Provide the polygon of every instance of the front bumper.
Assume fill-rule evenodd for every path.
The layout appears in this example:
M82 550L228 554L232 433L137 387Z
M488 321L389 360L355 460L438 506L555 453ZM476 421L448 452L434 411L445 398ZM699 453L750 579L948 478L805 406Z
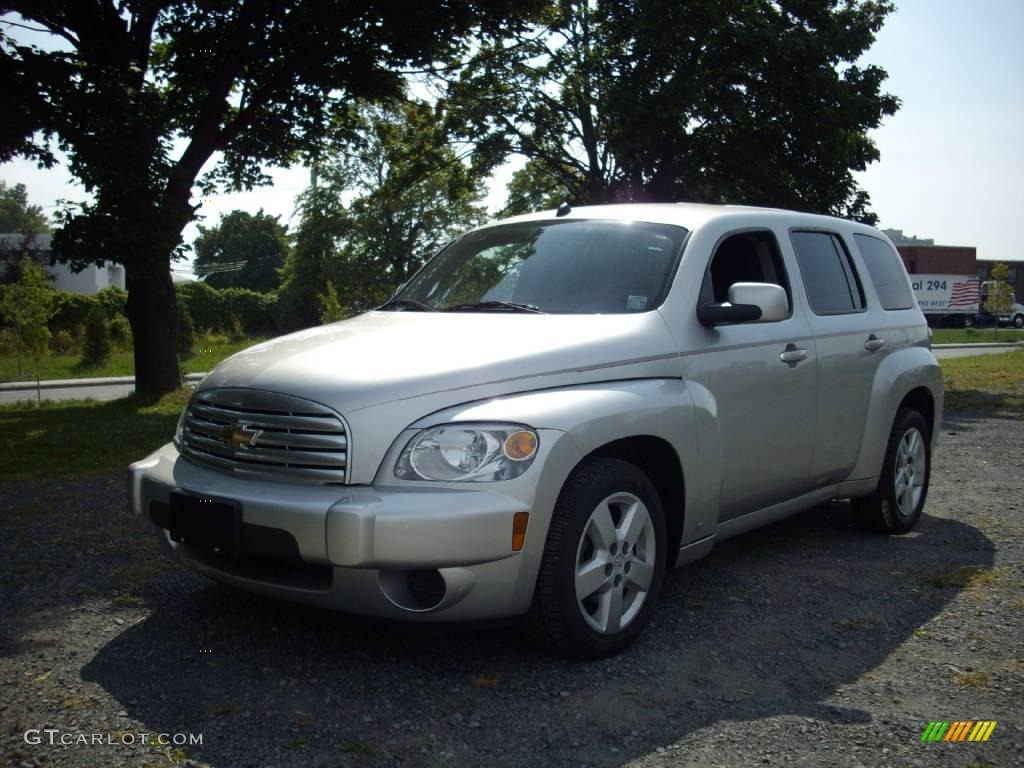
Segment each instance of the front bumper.
M553 502L530 474L540 470L546 457L538 454L537 465L518 479L485 486L426 484L383 486L312 485L237 477L193 464L180 456L172 443L130 466L130 498L133 513L153 523L162 545L181 563L215 580L273 597L375 616L440 621L462 621L518 615L528 610ZM166 526L169 497L176 490L236 500L242 506L242 555L235 559L221 558L172 540ZM522 551L512 551L513 518L517 512L531 513ZM560 432L548 436L546 453L572 451L571 440L559 441Z

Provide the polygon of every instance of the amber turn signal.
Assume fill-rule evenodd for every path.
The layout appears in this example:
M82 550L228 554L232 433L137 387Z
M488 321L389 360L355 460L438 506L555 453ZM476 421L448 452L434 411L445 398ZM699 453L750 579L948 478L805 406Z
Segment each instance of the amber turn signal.
M517 552L522 550L525 540L529 516L528 512L523 511L515 513L513 519L512 544L512 551Z
M521 461L531 458L537 450L537 438L536 434L530 431L520 430L511 434L506 438L503 448L504 453L510 460Z

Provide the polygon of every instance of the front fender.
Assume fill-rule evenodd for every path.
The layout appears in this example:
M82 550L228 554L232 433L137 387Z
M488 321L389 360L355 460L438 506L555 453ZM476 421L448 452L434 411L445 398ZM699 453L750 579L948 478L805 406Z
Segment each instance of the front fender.
M720 481L720 445L714 400L703 387L674 377L604 382L523 393L453 407L431 414L410 426L415 429L451 422L512 422L526 424L538 429L556 430L574 443L576 456L583 457L614 441L629 437L648 436L662 439L675 451L683 470L685 485L685 509L682 545L713 534L717 522ZM540 468L536 504L546 515L552 508L565 481L578 462L549 462ZM559 457L571 454L558 452Z
M936 447L943 408L944 386L941 368L931 351L923 347L909 347L892 352L880 363L873 383L871 397L857 462L849 477L851 481L876 478L880 475L890 431L900 404L909 392L920 387L928 389L934 400L935 414L931 438L932 451Z

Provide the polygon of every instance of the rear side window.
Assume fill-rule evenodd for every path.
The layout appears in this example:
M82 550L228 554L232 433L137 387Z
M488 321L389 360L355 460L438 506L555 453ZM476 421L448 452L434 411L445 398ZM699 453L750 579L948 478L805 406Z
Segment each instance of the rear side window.
M816 314L821 315L856 312L864 308L863 293L846 250L838 236L832 233L815 231L794 231L791 237L812 311Z
M866 235L856 234L854 239L864 261L882 307L886 310L896 310L909 309L914 306L914 298L909 287L904 268L898 256L888 244L881 239Z

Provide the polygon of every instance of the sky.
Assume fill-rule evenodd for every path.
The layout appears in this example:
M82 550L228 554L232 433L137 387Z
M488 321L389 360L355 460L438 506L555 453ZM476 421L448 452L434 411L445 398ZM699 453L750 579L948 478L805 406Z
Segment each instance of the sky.
M856 177L868 192L881 227L902 229L906 234L935 239L936 243L977 247L978 259L1024 260L1018 223L1024 206L1024 43L1024 0L897 0L897 6L862 61L880 66L890 74L884 89L902 99L901 109L872 134L882 158ZM208 227L235 208L253 212L261 209L294 226L294 198L310 181L307 169L272 170L273 187L203 199L201 223ZM40 170L28 161L18 160L0 165L0 179L10 184L25 183L31 201L52 213L59 199L80 200L85 195L63 168ZM501 209L510 172L507 168L493 179L487 201L491 212ZM190 244L199 232L193 223L185 230L185 241Z

